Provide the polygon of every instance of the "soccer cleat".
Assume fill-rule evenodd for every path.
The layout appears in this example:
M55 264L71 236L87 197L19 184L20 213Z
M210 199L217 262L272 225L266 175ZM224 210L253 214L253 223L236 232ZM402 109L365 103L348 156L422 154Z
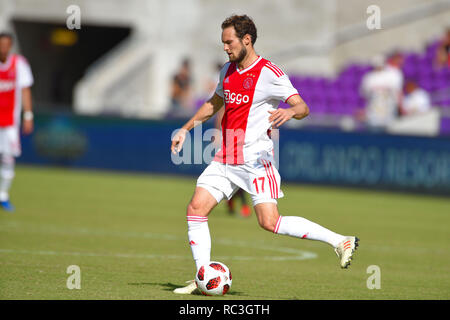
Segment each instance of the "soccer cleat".
M340 243L338 245L335 249L336 254L340 258L340 262L341 268L348 268L352 259L352 257L358 246L358 241L360 240L356 237L350 236L348 236Z
M10 202L10 201L6 200L8 201L0 201L0 206L1 206L3 210L11 212L14 212L15 208L14 207Z
M185 282L190 284L187 285L187 286L179 288L176 288L173 292L177 294L193 294L197 289L197 285L195 281L194 280L190 280Z

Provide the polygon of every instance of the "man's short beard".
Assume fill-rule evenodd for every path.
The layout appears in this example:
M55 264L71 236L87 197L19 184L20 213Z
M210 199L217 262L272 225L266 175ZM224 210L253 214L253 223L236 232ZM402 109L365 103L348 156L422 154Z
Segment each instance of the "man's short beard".
M237 57L233 60L230 59L231 62L234 62L239 63L246 57L247 53L247 51L244 45L242 45L242 48L239 53Z

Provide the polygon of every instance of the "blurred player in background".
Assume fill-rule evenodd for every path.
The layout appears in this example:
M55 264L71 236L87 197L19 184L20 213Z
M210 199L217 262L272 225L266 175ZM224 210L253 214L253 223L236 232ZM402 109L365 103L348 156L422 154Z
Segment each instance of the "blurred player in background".
M309 109L291 83L287 75L276 65L256 54L254 47L257 35L256 28L252 20L247 15L235 16L228 17L222 24L222 41L224 50L228 55L230 61L223 66L215 93L181 129L173 136L171 148L173 154L181 151L187 132L196 125L209 119L225 105L225 111L222 121L222 147L216 154L214 159L198 178L194 194L187 208L188 238L197 269L204 264L210 261L211 241L208 223L208 216L212 209L224 198L230 199L240 187L250 194L257 219L261 227L276 234L287 235L301 239L319 240L332 246L339 258L341 268L347 268L357 245L357 237L340 235L304 218L296 216L281 216L278 211L277 199L284 196L280 186L281 178L274 165L273 142L269 136L270 128L277 128L292 118L300 120L309 114ZM191 281L186 287L174 289L179 294L191 294L196 288L195 282ZM277 108L281 100L289 105L288 109Z
M15 173L15 157L19 157L21 153L20 138L20 128L22 105L23 103L23 134L31 134L33 130L33 120L31 90L30 88L33 83L33 78L30 67L25 58L17 54L10 54L13 42L13 38L11 34L5 33L0 33L0 204L3 209L9 211L14 211L14 208L9 199L9 192Z

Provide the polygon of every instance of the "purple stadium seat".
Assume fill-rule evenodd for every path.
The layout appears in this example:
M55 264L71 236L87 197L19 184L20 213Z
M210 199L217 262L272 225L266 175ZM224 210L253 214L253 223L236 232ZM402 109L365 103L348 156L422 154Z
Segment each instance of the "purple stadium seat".
M434 70L433 75L435 78L444 81L448 81L450 84L450 68L446 67L445 68L437 69L439 70Z
M317 96L317 99L313 99L308 105L311 113L321 113L319 114L327 113L327 104L325 99L319 98Z
M416 69L416 68L419 64L420 56L416 54L411 54L406 56L405 55L403 68L410 69Z
M317 76L291 75L291 82L306 102L310 107L312 113L353 114L358 109L365 108L366 102L359 92L359 88L363 77L366 73L372 70L372 66L367 64L349 63L338 74L335 79ZM439 41L436 41L428 43L421 53L409 52L404 52L404 64L402 69L405 79L412 79L418 82L419 86L432 93L433 91L445 89L450 87L450 68L434 69L433 63ZM450 98L443 97L438 101L433 101L434 104L444 107L450 107Z
M450 82L445 80L437 79L435 82L435 90L445 89L446 88L450 88Z
M431 77L425 77L421 76L423 77L418 78L418 83L420 87L428 91L431 91L433 86L433 82Z
M357 103L357 107L360 108L365 108L366 104L366 99L363 97L359 95L358 96Z
M339 89L340 90L351 90L355 91L358 90L359 86L360 80L354 76L350 76L352 77L346 77L337 79L335 83L334 82L334 87Z
M327 105L323 104L316 104L311 107L310 110L313 113L320 114L324 114L328 113L328 109Z
M416 82L418 77L419 77L416 71L417 70L403 70L403 72L405 79L409 79L416 80Z
M435 57L437 50L439 46L439 41L435 41L426 46L425 53L428 56Z
M361 67L362 72L360 73L364 74L373 70L373 67L370 65L365 65Z
M450 134L450 118L442 118L441 120L440 129L440 133L443 134Z

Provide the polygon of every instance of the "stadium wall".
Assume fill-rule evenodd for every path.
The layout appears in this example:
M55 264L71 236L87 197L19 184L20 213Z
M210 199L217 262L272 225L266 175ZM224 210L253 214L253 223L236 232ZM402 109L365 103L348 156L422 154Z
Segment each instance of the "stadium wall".
M205 93L205 83L214 74L215 64L226 60L220 41L220 24L227 15L246 13L253 17L258 27L259 37L256 44L257 52L283 67L287 73L333 76L349 61L359 61L367 63L374 55L388 52L394 49L416 51L426 43L442 36L450 18L449 0L397 0L344 0L292 0L274 1L268 0L230 1L206 0L131 0L127 1L115 0L0 0L0 28L12 29L10 20L16 18L33 21L54 21L64 26L68 15L66 11L69 5L78 5L81 9L81 27L90 25L119 26L131 28L132 34L126 43L108 53L91 67L75 88L74 109L81 114L113 114L133 117L150 118L162 117L169 107L170 81L183 57L191 57L193 64L193 76L197 97ZM382 30L368 31L366 25L367 7L375 3L381 8ZM431 10L439 5L442 11L422 17L412 14L409 20L403 13ZM336 39L344 30L357 31L344 43L336 43ZM388 24L384 21L396 21L400 14L404 23L397 25ZM110 95L116 87L121 87L121 93ZM365 30L364 36L357 36L360 29ZM123 83L133 83L129 87Z
M450 139L446 137L433 138L365 133L346 133L331 129L327 131L310 129L289 129L281 128L280 132L279 155L279 170L283 180L291 182L393 190L450 195ZM86 168L131 171L165 174L197 176L202 172L207 163L174 165L169 148L171 135L183 123L173 122L161 122L146 120L126 120L114 118L100 118L63 115L36 115L36 129L34 135L22 138L23 153L18 162L25 164L54 165L72 168ZM191 143L191 162L194 162L194 145ZM213 126L207 122L203 128L203 132ZM204 141L201 151L205 150L210 141Z

